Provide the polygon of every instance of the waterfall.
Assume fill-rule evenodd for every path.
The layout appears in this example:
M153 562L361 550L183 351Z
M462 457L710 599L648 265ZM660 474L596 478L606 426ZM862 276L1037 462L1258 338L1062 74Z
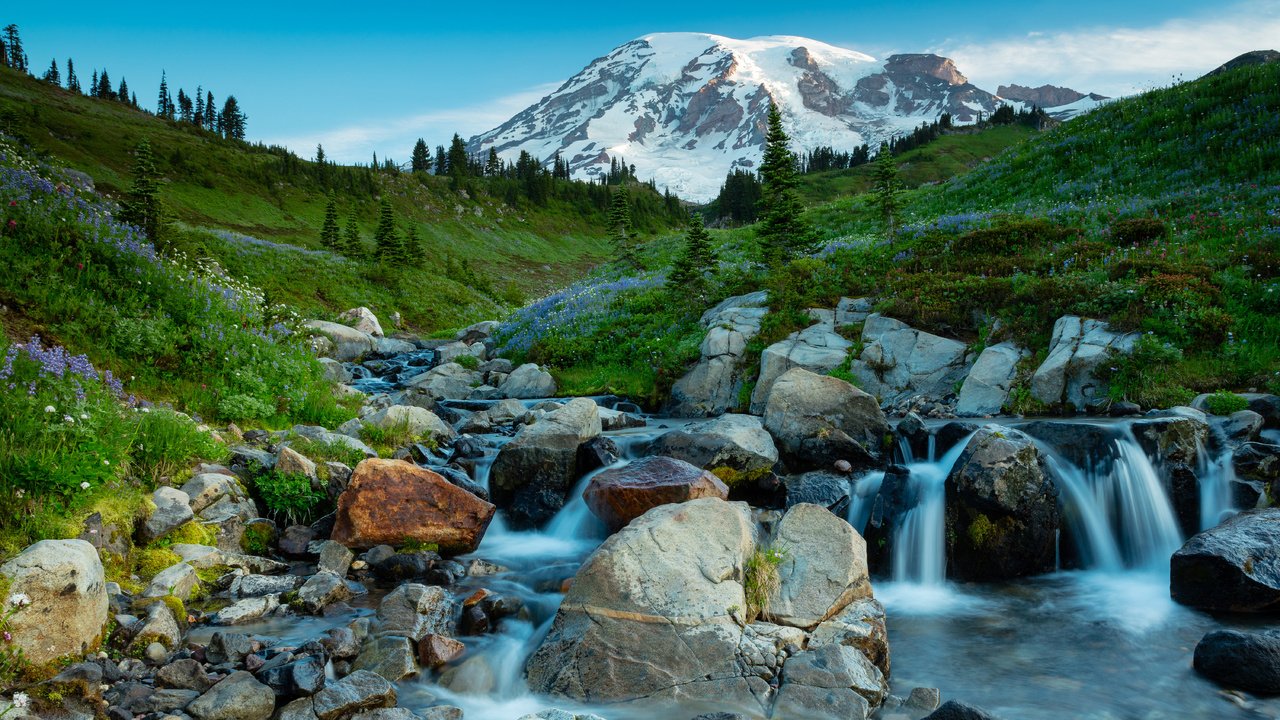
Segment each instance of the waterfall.
M1232 487L1236 478L1231 452L1221 452L1211 458L1208 449L1197 440L1197 476L1199 484L1200 516L1199 530L1206 530L1216 526L1239 510L1234 501Z
M966 438L950 449L939 461L919 462L907 465L911 494L919 498L917 504L905 513L894 530L892 549L892 576L894 580L929 586L938 586L944 584L946 565L945 521L945 481L968 444L970 438Z

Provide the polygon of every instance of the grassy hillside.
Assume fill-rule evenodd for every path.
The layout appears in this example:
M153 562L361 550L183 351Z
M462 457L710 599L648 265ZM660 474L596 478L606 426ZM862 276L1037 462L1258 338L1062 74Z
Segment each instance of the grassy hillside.
M1185 402L1195 393L1223 389L1280 391L1280 64L1247 68L1113 102L1083 117L1033 137L945 183L905 191L899 232L889 238L868 194L812 206L805 215L826 241L825 250L772 277L756 263L752 227L717 233L721 265L704 297L693 303L683 288L664 288L659 260L649 286L607 296L607 303L585 289L560 304L565 310L516 319L517 337L531 356L560 360L560 348L572 347L580 353L566 368L588 368L632 356L631 375L647 370L657 392L681 371L671 353L650 363L642 342L623 348L617 338L648 339L645 328L668 326L685 362L696 356L696 316L710 301L759 286L775 290L775 306L753 348L757 350L803 323L803 306L832 306L840 296L873 296L877 310L923 329L971 343L975 349L1009 338L1036 352L1026 371L1046 354L1052 322L1066 313L1095 317L1146 335L1134 357L1111 366L1113 396L1156 407ZM1019 390L1010 410L1045 412Z
M132 149L146 137L155 152L162 179L161 197L176 224L169 239L191 255L209 254L252 283L310 313L321 314L367 303L383 316L397 310L414 329L430 330L493 316L520 299L560 287L608 257L611 251L605 238L606 192L598 189L591 198L579 184L562 183L544 203L530 203L511 179L467 178L460 185L442 177L327 165L322 168L282 150L225 140L186 124L164 121L115 102L90 98L55 87L0 67L0 130L63 164L87 173L105 195L118 197L131 185ZM371 246L381 196L389 196L402 229L412 225L424 242L425 255L414 270L381 267L327 255L301 254L283 245L316 250L328 192L337 196L343 226L350 211L356 213L364 241ZM633 216L640 231L664 230L682 213L644 185L632 186ZM485 281L457 272L463 260Z

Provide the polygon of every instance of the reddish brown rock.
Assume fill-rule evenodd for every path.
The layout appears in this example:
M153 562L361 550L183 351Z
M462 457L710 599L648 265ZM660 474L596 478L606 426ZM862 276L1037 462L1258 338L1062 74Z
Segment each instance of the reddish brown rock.
M708 497L728 498L728 487L714 475L682 460L663 456L652 456L635 461L623 467L604 471L593 478L584 494L584 498L591 511L615 532L626 526L630 521L657 506Z
M410 541L437 544L441 553L458 554L475 551L494 514L495 506L452 484L436 473L404 461L368 458L357 465L347 489L339 497L332 539L348 547L369 548L383 544L397 546Z
M437 669L461 657L465 651L465 646L461 642L443 635L435 634L427 634L418 644L418 651L419 663L425 667L433 669Z

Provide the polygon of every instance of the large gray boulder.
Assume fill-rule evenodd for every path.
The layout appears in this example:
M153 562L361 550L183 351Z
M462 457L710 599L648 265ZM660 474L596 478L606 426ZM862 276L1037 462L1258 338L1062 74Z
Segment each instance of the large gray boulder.
M1171 557L1171 596L1176 602L1212 612L1280 613L1280 508L1246 510L1213 528L1193 537Z
M544 641L526 663L530 689L587 703L641 703L649 714L670 710L665 716L677 717L681 705L708 703L752 717L767 716L770 703L769 679L786 674L784 646L846 648L823 652L839 655L861 648L832 631L825 642L812 643L805 629L775 622L815 623L823 617L838 618L852 598L870 590L858 551L860 541L845 522L814 505L796 509L769 547L787 547L780 571L781 588L763 610L774 621L745 624L746 593L744 586L750 560L767 543L747 504L707 498L653 508L607 540L581 567ZM877 666L864 658L846 663L871 682L849 682L848 688L865 685L872 696L883 693ZM870 703L849 698L834 704L837 717L862 717ZM825 661L798 667L793 675L816 686L824 684L809 676L820 672Z
M434 440L444 442L452 441L457 434L453 427L428 410L417 406L393 405L364 418L363 423L386 430L392 430L403 428L413 435L414 439L428 437Z
M985 348L970 370L961 387L955 411L957 415L973 417L997 414L1001 411L1007 400L1016 375L1017 365L1029 352L1008 341Z
M598 406L587 398L576 398L533 424L524 426L502 449L493 464L490 478L490 493L494 503L507 510L507 518L514 528L525 528L539 525L550 519L561 509L578 478L588 469L581 465L578 449L602 432Z
M1114 354L1126 354L1131 352L1140 335L1136 333L1118 333L1111 330L1108 324L1102 321L1074 316L1064 316L1055 321L1048 355L1031 379L1031 391L1034 398L1050 405L1067 405L1083 411L1091 402L1105 397L1107 388L1104 382L1098 378L1095 371Z
M1057 489L1045 467L1045 462L1032 438L1017 430L991 425L980 429L970 440L946 480L946 532L949 576L965 580L999 580L1052 571L1056 563L1056 541L1061 522L1057 499Z
M860 324L865 323L873 311L873 299L864 297L856 298L842 297L838 302L835 311L835 323L837 327Z
M1268 630L1257 633L1250 633L1233 630L1216 630L1205 635L1197 645L1194 652L1193 665L1197 672L1225 686L1269 696L1280 694L1280 630Z
M257 681L251 673L242 671L232 673L187 706L186 712L198 720L269 720L275 708L275 694L270 687Z
M871 466L880 455L884 440L891 430L876 398L840 379L811 372L803 368L792 368L774 382L764 412L764 426L774 438L783 460L792 472L830 468L839 460L847 460L854 468Z
M317 320L313 320L305 323L307 327L331 341L332 348L332 359L342 362L353 362L374 351L375 347L375 340L371 335L343 324Z
M862 334L863 352L851 365L851 371L865 390L885 402L894 402L905 398L919 396L940 399L954 392L954 387L967 373L967 347L964 343L917 330L900 321L872 313L865 321Z
M30 603L16 610L7 622L13 644L22 650L26 659L37 666L66 655L82 654L96 648L108 618L108 599L105 587L104 571L97 552L91 544L82 540L44 540L30 546L1 566L0 572L9 582L9 597L25 597ZM10 612L14 607L5 607L3 612ZM9 598L0 598L0 602L7 602Z
M768 313L766 291L759 291L751 294L729 298L705 313L701 319L702 326L708 329L700 347L700 357L693 369L676 381L671 392L670 414L679 417L703 417L719 415L740 404L738 396L743 382L741 375L747 344L759 331L762 318Z
M762 414L765 410L774 383L792 368L802 368L820 374L824 374L838 367L845 361L853 344L835 331L834 320L819 316L821 320L817 324L793 334L787 338L766 348L761 355L759 376L752 395L750 409L753 414Z
M169 487L160 487L152 493L151 502L154 508L142 526L142 536L148 541L157 539L186 523L194 518L189 496L183 491Z
M762 419L756 416L739 414L726 414L713 420L691 424L683 429L665 433L653 442L650 452L680 459L702 468L714 471L724 479L749 479L769 473L780 458L772 436L764 428Z
M376 316L369 308L361 306L356 308L350 309L338 315L338 320L347 324L355 330L374 337L383 337L383 330Z
M557 391L557 385L551 374L533 363L526 363L513 370L498 389L503 397L514 399L530 399L554 397Z
M850 646L831 644L802 652L787 660L772 717L781 718L865 718L872 707L879 706L887 692L887 683L880 670L861 653Z
M407 381L406 400L423 407L431 407L435 401L443 399L456 399L467 398L475 387L482 383L483 378L481 373L469 370L458 364L453 362L440 365L424 373L414 376Z

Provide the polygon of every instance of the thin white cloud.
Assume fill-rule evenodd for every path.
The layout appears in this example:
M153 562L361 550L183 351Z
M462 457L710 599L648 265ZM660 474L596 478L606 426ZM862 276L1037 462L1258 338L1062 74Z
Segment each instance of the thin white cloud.
M1032 32L1023 37L979 43L945 43L929 51L953 58L960 69L977 85L994 92L998 85L1014 83L1035 86L1047 83L1114 96L1129 94L1168 83L1176 76L1191 80L1247 50L1274 49L1280 42L1280 4L1270 1L1232 4L1204 17L1172 19L1149 27L1099 27L1060 32Z
M323 145L327 158L338 163L367 162L375 151L381 158L389 155L398 161L407 161L414 143L419 136L434 144L443 143L456 132L465 138L495 127L556 89L560 83L548 83L477 105L447 109L404 117L386 119L375 123L348 126L286 137L264 138L262 142L288 147L304 157L311 157L317 144Z

